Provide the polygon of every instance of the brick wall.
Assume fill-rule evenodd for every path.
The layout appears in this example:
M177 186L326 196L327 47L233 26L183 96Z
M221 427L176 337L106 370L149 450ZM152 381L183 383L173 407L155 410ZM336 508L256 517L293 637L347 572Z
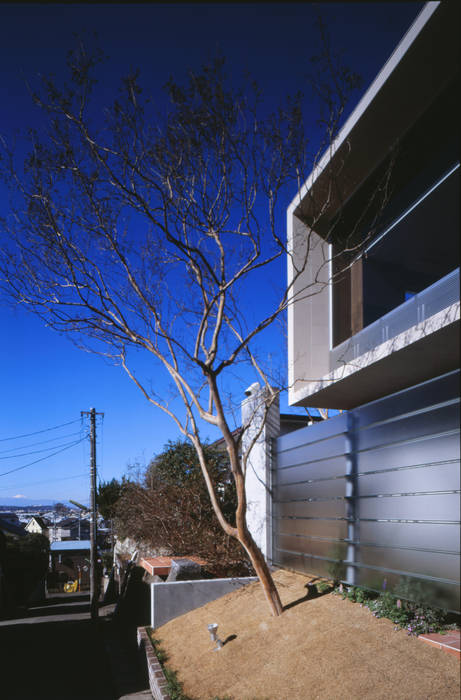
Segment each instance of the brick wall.
M138 627L137 632L138 647L142 658L146 660L150 689L154 700L172 700L167 691L167 682L161 665L157 658L153 647L146 631L145 627Z

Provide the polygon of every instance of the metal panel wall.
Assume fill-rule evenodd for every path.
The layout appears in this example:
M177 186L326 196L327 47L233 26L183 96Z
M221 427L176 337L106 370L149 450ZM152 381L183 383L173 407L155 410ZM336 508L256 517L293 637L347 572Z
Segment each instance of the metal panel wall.
M455 611L460 611L460 558L459 535L460 513L459 430L459 370L348 412L276 439L273 478L273 558L275 564L377 590L390 590L403 598L419 600Z

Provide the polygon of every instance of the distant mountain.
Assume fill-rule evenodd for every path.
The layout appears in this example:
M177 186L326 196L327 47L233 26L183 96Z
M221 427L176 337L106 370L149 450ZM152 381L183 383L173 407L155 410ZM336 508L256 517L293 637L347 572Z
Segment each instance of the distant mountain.
M57 499L53 499L45 498L41 499L21 498L6 497L0 496L0 506L16 506L20 507L29 506L36 506L41 505L46 506L53 506L56 502L61 502L68 507L72 507L71 504L66 501L60 501Z

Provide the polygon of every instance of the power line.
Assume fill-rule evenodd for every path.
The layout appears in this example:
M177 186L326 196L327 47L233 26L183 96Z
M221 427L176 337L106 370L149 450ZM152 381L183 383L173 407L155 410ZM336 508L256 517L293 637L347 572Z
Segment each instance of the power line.
M1 457L0 456L0 460L8 460L15 459L19 457L26 456L43 452L52 450L56 448L65 447L71 444L72 443L64 443L64 444L57 446L51 446L49 447L31 451L32 452L27 452L15 455L9 455Z
M2 473L0 473L0 477L23 469L50 458L65 451L65 450L70 449L74 446L79 444L89 436L85 435L84 437L79 440L72 443L68 446L55 452L50 455L45 456L27 464Z
M59 436L42 441L31 443L27 445L11 448L6 449L8 450L0 450L0 454L4 454L15 451L20 449L24 449L35 446L44 444L66 438L81 434L81 430L69 434L63 435L59 435ZM49 448L52 449L54 448Z
M80 422L80 419L75 419L75 420L51 427L41 430L33 432L28 434L24 434L12 437L4 438L0 439L0 443L1 442L27 437L46 432L70 425L77 422Z
M88 472L84 472L76 475L69 476L49 479L33 482L27 482L27 484L16 484L5 486L0 488L0 491L4 491L6 490L13 489L11 490L22 488L26 485L27 487L47 483L73 479L80 478L88 476Z

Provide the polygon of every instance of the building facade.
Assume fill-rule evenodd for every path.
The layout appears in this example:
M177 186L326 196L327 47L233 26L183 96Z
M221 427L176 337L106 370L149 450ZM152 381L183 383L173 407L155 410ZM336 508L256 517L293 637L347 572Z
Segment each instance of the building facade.
M427 3L349 118L336 139L288 209L288 276L290 284L289 333L289 364L290 404L295 405L349 409L459 368L459 45L456 3Z
M288 343L289 403L294 406L342 409L342 413L321 423L280 436L275 415L266 423L251 455L252 474L247 478L249 528L269 560L273 564L420 601L460 611L459 360L459 106L459 11L455 3L427 2L288 209ZM256 394L242 403L242 415L249 400L258 406L265 398Z

